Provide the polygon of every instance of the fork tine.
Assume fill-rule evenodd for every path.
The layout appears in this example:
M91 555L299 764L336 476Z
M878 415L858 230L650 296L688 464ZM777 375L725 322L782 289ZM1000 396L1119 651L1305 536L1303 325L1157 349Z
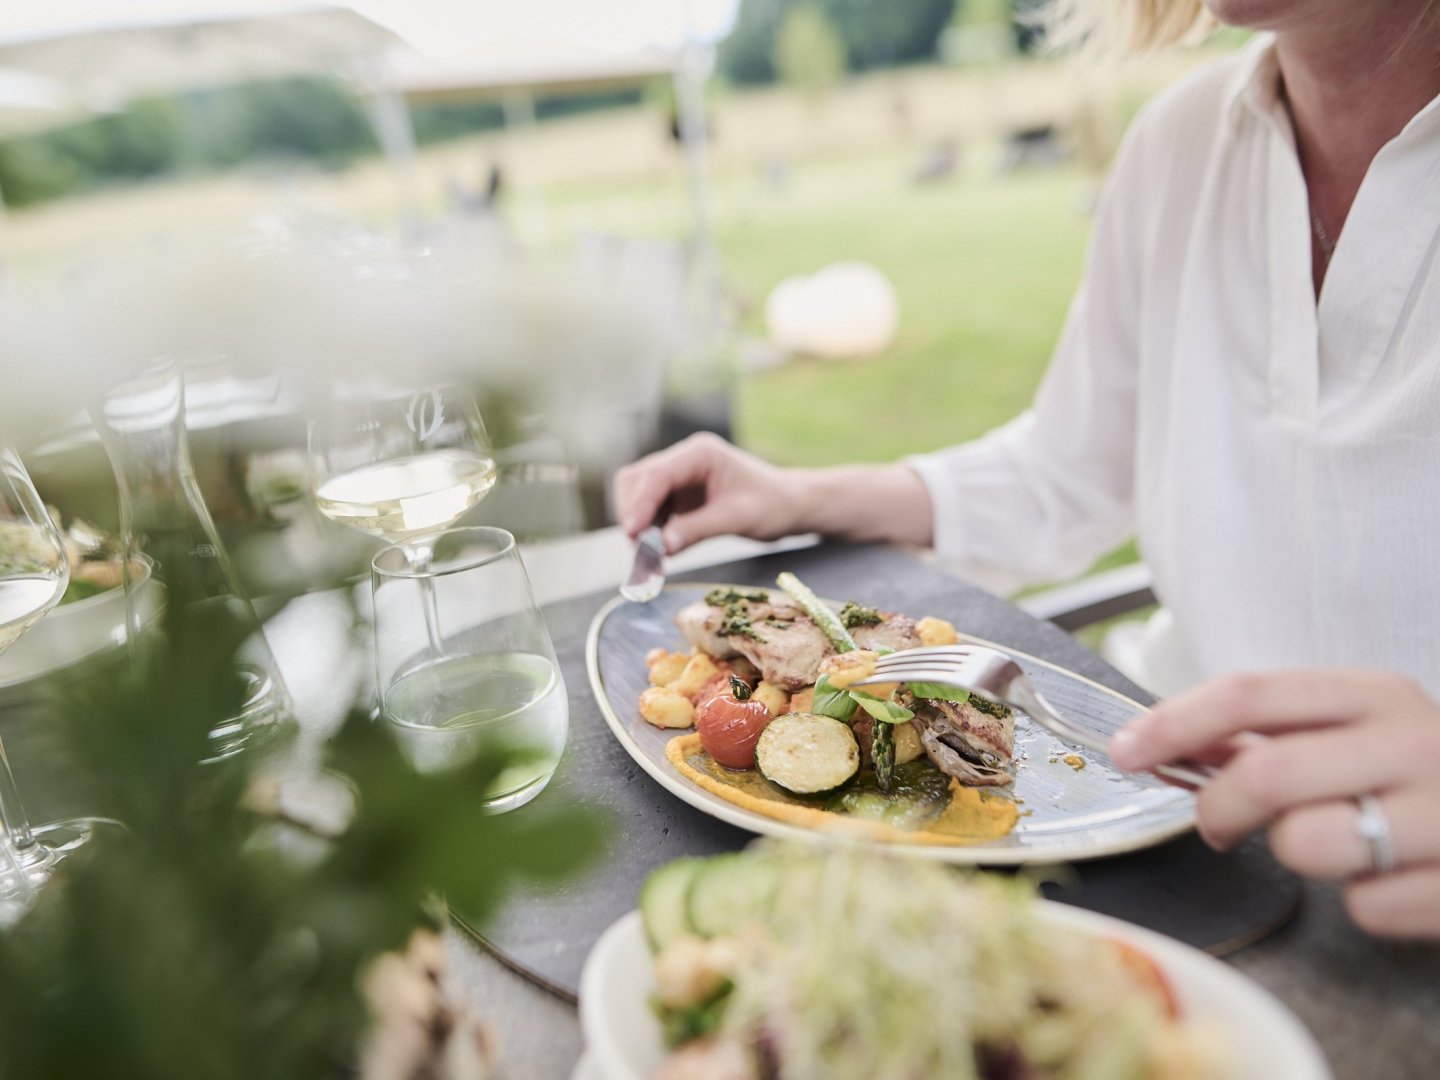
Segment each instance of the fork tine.
M967 685L955 681L955 668L918 668L906 670L907 680L898 680L890 673L878 673L848 684L853 687L860 686L892 683L900 681L942 683L964 689L969 689Z
M901 650L883 655L879 658L881 662L897 657L908 656L928 656L932 657L966 655L999 651L987 647L968 644L955 644L940 646L927 646Z

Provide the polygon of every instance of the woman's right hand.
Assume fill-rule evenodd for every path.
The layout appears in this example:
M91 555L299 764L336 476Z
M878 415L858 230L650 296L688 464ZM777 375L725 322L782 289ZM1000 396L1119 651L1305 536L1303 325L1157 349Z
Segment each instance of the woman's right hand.
M773 466L710 433L699 433L619 470L615 480L616 515L624 530L633 538L651 524L668 498L672 514L662 528L667 552L672 554L698 541L718 534L731 533L759 539L773 539L805 529L798 515L801 480L798 474Z
M702 432L619 470L615 483L616 516L632 538L651 525L668 498L671 514L663 528L666 550L671 554L708 537L727 533L765 540L811 531L857 540L930 544L932 529L932 512L928 493L918 474L903 465L853 465L822 469L781 469L741 450L713 434Z

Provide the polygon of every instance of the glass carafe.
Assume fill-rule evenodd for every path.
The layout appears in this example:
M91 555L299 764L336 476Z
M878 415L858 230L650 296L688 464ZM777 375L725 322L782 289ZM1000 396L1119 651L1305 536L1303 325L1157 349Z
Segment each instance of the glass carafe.
M191 462L185 426L184 367L179 360L166 360L107 394L92 415L118 481L122 541L126 557L127 635L132 642L139 641L155 605L146 594L150 586L127 572L140 554L153 561L152 578L165 590L167 603L181 595L196 603L221 604L254 628L240 650L240 671L245 684L245 698L240 713L210 730L211 761L266 743L292 720L292 704L256 613L245 594L204 501Z

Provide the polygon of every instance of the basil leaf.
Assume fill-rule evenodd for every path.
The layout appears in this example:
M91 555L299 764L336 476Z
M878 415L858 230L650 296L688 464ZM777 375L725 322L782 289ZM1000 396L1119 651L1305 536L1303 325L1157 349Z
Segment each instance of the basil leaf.
M964 689L936 683L916 682L912 683L908 682L904 686L917 698L948 701L963 704L970 700L970 692Z
M821 675L814 688L812 712L848 722L856 710L856 702L848 691L836 688L829 681L827 675Z
M904 706L857 691L852 691L851 695L853 702L878 721L891 724L903 723L913 719L914 713Z

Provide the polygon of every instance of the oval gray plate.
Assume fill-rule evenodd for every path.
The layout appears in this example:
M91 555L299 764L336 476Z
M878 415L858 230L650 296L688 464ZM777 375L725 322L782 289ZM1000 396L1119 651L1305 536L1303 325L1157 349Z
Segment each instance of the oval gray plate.
M1067 745L1021 716L1016 731L1017 770L1013 790L1025 813L1012 833L1004 839L970 846L908 845L914 854L947 862L978 865L1013 865L1070 861L1114 855L1157 845L1192 828L1196 816L1192 795L1148 776L1120 773L1102 756ZM681 732L657 729L640 718L636 701L648 684L645 654L656 646L679 650L685 644L672 622L677 612L715 586L689 583L670 585L650 604L634 604L617 597L598 612L590 628L585 654L593 692L610 729L634 760L668 791L709 815L761 835L814 839L814 832L754 813L712 794L679 774L665 758L666 744ZM1145 708L1124 695L1038 658L1004 649L1019 660L1039 690L1056 708L1077 723L1105 737ZM1078 771L1062 759L1077 753L1086 765ZM911 613L947 617L945 610ZM965 635L959 625L963 640L994 644Z

